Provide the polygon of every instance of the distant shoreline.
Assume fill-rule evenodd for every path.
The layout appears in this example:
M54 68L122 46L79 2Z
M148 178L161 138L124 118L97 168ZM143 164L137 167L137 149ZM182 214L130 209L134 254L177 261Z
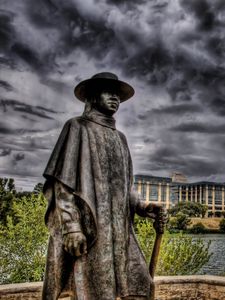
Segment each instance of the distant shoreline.
M203 218L197 217L199 218L191 218L191 223L189 227L189 228L198 223L202 223L205 227L206 229L213 230L219 230L219 225L220 221L224 218L222 217L217 217Z

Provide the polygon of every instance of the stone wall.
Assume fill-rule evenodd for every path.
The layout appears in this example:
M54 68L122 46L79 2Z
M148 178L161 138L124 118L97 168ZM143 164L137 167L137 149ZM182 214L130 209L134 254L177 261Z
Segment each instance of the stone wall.
M156 288L156 299L159 300L225 300L225 277L214 276L204 275L196 275L194 276L173 276L163 277L163 276L155 278Z
M157 277L155 278L156 290L156 299L159 300L225 300L225 277L211 276L206 275L202 276L196 275L198 276L179 276ZM0 285L0 300L24 300L41 299L42 282L37 282L35 283L28 283L5 285ZM68 300L71 298L67 295L64 295L60 300Z
M4 285L0 285L0 299L3 300L24 300L41 299L41 296L42 282L36 282L34 283L26 283L14 284Z

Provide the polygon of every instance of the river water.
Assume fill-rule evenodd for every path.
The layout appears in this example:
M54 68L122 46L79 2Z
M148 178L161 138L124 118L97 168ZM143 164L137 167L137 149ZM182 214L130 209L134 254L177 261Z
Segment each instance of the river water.
M212 253L212 255L209 261L202 268L197 274L203 274L214 275L225 276L225 234L205 234L203 235L192 235L193 237L202 239L207 243L211 239L211 243L208 251Z

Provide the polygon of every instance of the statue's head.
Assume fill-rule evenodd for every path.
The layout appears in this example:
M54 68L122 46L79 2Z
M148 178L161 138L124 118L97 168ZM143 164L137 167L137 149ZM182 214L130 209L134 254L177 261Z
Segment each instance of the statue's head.
M112 73L105 72L103 73L99 73L95 75L91 78L81 82L75 87L74 92L76 97L83 102L87 103L96 109L108 115L112 115L118 110L120 103L126 101L134 95L134 89L128 84L122 81L120 81L116 75Z

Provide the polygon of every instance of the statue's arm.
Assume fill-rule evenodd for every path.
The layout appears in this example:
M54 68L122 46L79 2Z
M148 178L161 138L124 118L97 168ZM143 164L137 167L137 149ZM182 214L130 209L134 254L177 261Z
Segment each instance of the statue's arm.
M143 200L142 200L140 195L133 189L132 188L130 195L130 205L132 209L132 211L142 217L146 217L146 211L147 203Z
M55 183L55 189L56 209L59 217L63 238L63 245L65 249L69 253L74 256L79 256L86 253L86 238L83 233L80 221L80 213L79 209L76 204L74 196L71 190L61 183L62 182L57 181Z
M141 199L141 197L136 191L132 190L130 195L130 199L131 205L133 212L138 214L138 216L151 218L156 221L154 226L158 231L158 229L162 231L167 221L167 215L165 211L161 205L157 203L150 203Z

